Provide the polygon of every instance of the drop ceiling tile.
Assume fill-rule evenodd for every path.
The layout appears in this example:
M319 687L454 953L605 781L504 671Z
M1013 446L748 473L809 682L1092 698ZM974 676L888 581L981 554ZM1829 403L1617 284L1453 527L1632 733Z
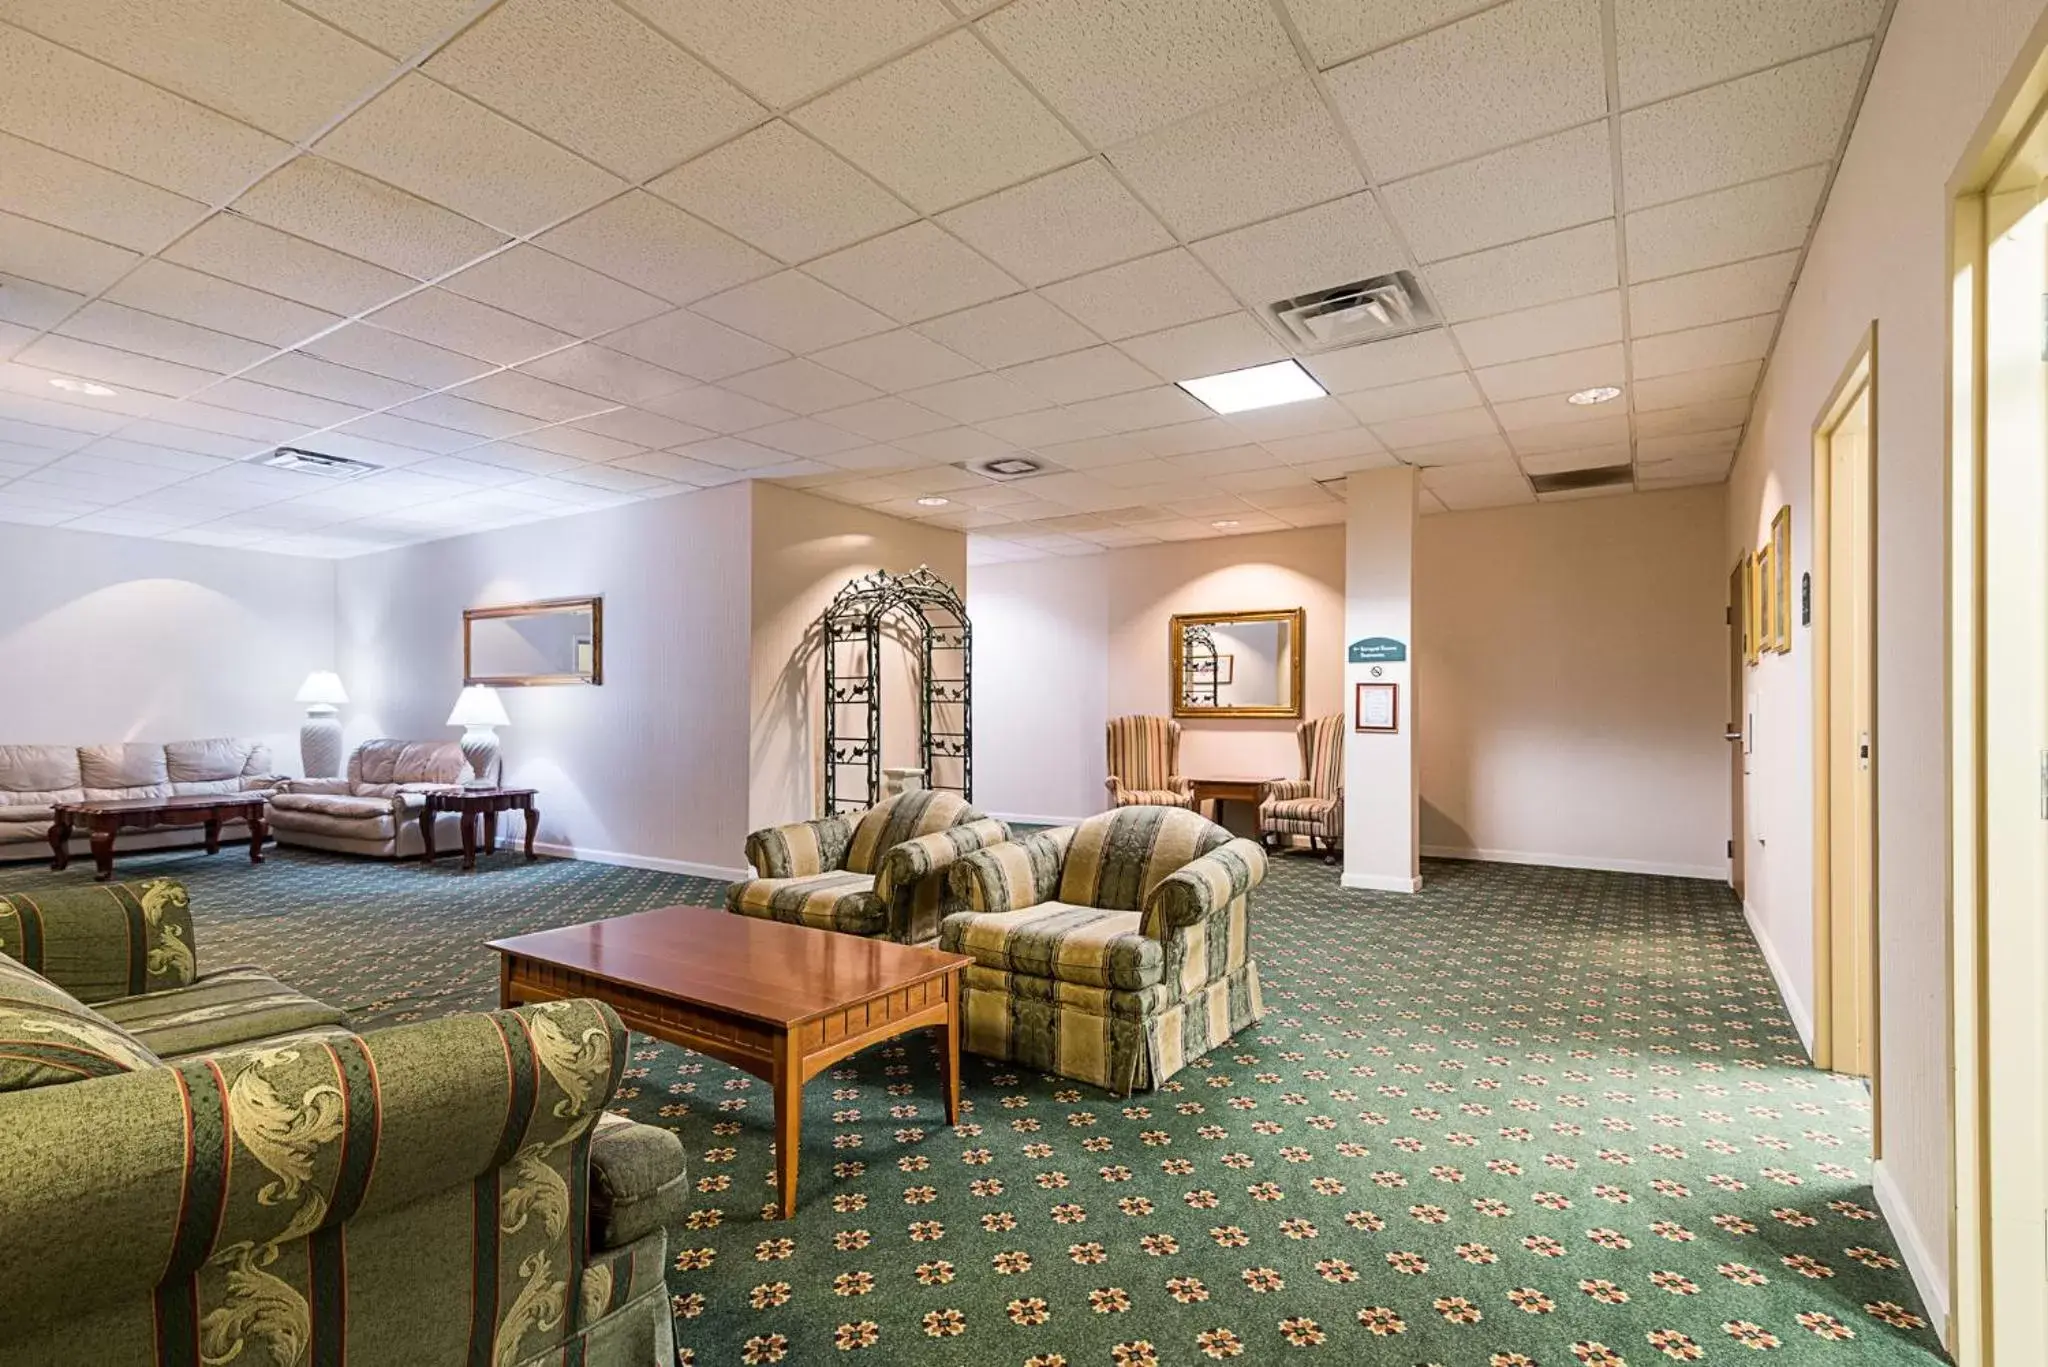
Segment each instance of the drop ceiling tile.
M1787 299L1801 254L1792 251L1637 285L1628 291L1632 333L1638 338L1780 311Z
M376 326L501 365L512 365L571 342L571 336L442 289L426 289L379 309L369 317Z
M1474 373L1490 400L1504 402L1606 385L1620 386L1626 384L1626 369L1622 346L1614 344L1479 369Z
M792 352L808 352L888 330L892 325L888 317L798 271L785 271L697 302L693 311Z
M1084 471L1098 478L1102 471L1135 463L1154 463L1150 454L1129 435L1110 435L1042 445L1037 452L1069 470Z
M1285 0L1286 6L1318 67L1326 68L1359 54L1382 48L1495 4L1499 0L1377 0L1363 5L1354 0Z
M1556 474L1589 469L1601 469L1630 464L1633 458L1633 449L1627 440L1616 443L1593 445L1577 445L1542 454L1524 454L1520 460L1521 467L1530 475Z
M1371 424L1483 406L1484 399L1468 374L1457 373L1346 395L1341 401L1360 421Z
M802 358L794 358L726 379L723 387L764 402L773 404L799 414L810 414L879 397L878 390Z
M1616 290L1456 325L1452 330L1471 366L1483 367L1621 341L1623 334L1621 296Z
M969 31L946 36L830 92L791 114L792 120L928 214L949 208L1077 159L1085 150L1056 118Z
M1620 122L1623 187L1629 208L1647 207L1833 159L1850 115L1870 47L1862 42L1626 114Z
M938 431L894 439L892 445L918 462L934 462L975 461L993 458L1014 452L1017 448L1011 443L981 430L968 427L949 427ZM844 463L844 457L834 459L838 463Z
M1239 445L1245 441L1244 433L1219 417L1208 417L1195 421L1145 430L1132 435L1131 439L1148 452L1162 456L1178 455Z
M428 389L438 389L477 377L490 368L490 363L370 325L356 322L304 344L301 350L333 363Z
M64 375L88 378L117 388L131 388L174 397L186 395L219 377L216 373L50 333L21 351L18 361Z
M674 393L649 401L645 406L688 423L722 434L743 432L794 416L786 410L713 385L706 385Z
M1425 471L1425 487L1451 511L1465 511L1533 503L1535 499L1532 489L1519 470L1511 464L1479 463Z
M300 156L234 201L233 212L329 248L424 280L437 277L502 244L507 238L487 227L339 164L317 157ZM315 268L301 264L301 273Z
M391 410L391 416L474 434L475 438L500 439L524 433L541 425L541 420L447 393L429 395Z
M1619 277L1618 243L1611 219L1431 264L1422 273L1429 293L1443 318L1458 322L1557 302L1616 288Z
M1584 429L1595 424L1619 424L1620 434L1611 440L1626 440L1628 417L1625 406L1617 401L1604 405L1572 405L1567 391L1534 397L1493 403L1494 414L1519 450L1532 449L1531 443L1543 441L1545 434L1559 432L1566 428ZM1573 440L1586 440L1583 434Z
M212 216L163 252L162 259L335 313L349 315L363 311L417 286L414 280L229 212Z
M1760 8L1755 0L1623 0L1616 6L1616 45L1621 100L1625 109L1717 82L1874 33L1883 14L1885 0L1804 0L1800 5Z
M1123 176L1185 238L1205 236L1364 189L1364 182L1326 107L1309 81L1294 78L1111 149L1109 157Z
M1828 175L1825 166L1811 168L1627 215L1627 226L1632 284L1801 247L1816 214Z
M655 194L692 212L757 248L786 262L798 262L901 225L915 217L914 212L846 161L786 122L776 121L737 138L654 181L649 187Z
M1407 260L1372 196L1361 194L1304 210L1193 244L1193 249L1240 298L1257 306L1404 267Z
M845 343L813 354L811 359L885 391L896 391L960 377L980 369L974 362L914 331L901 329Z
M587 464L564 470L557 479L618 493L647 493L665 488L670 482L652 475L611 465Z
M193 429L235 439L240 454L248 454L258 447L276 442L294 434L295 429L289 425L236 412L199 402L188 401L166 407L164 422L174 428ZM145 432L146 424L138 424L122 430L124 435L132 439L148 439ZM191 447L204 451L206 447ZM167 438L163 444L172 444Z
M776 268L774 260L724 232L644 192L636 190L605 203L540 236L541 247L680 305L773 272Z
M1655 411L1638 412L1636 420L1637 435L1642 438L1688 434L1741 427L1749 420L1750 398L1745 394L1740 397L1710 401Z
M426 62L423 72L631 181L644 180L744 129L764 112L752 98L620 7L571 0L511 0L493 10Z
M635 443L620 440L574 426L549 426L526 431L518 437L521 444L586 461L612 461L637 453L642 449Z
M450 454L478 445L479 438L474 434L387 413L374 413L337 429L341 435L358 436L377 442L438 454Z
M1639 381L1691 370L1700 370L1764 358L1777 328L1778 315L1772 314L1636 339L1631 348L1634 374Z
M63 323L61 330L65 335L140 354L226 374L255 364L271 353L272 347L102 300L89 303Z
M1639 458L1646 463L1711 457L1728 458L1736 453L1742 434L1741 428L1730 428L1717 431L1646 438L1638 444Z
M783 350L682 309L618 331L605 339L606 347L694 379L710 381L785 358Z
M87 295L0 272L0 320L21 326L28 334L19 339L23 344L36 332L54 326L86 300Z
M887 442L952 428L950 420L900 398L886 396L857 404L821 412L819 418L873 442Z
M992 374L979 374L913 390L902 396L920 405L964 423L983 424L993 420L1048 407L1048 401L1008 379ZM1073 435L1093 435L1101 429L1089 426Z
M319 154L512 235L529 233L580 211L626 188L618 178L446 87L414 72L384 91L316 144Z
M1271 454L1288 464L1304 466L1322 466L1333 461L1355 461L1355 468L1373 468L1390 464L1379 441L1365 427L1353 427L1273 439L1262 443ZM1327 476L1311 471L1319 478Z
M0 212L0 262L4 262L8 271L48 285L93 295L113 282L140 259L135 253L17 215Z
M79 449L91 443L97 435L93 432L20 421L0 415L0 449L33 451L42 450L57 454Z
M745 471L769 468L786 461L788 457L783 453L740 438L724 437L679 448L677 454L730 470Z
M173 93L18 28L0 26L0 130L208 204L222 202L290 151L288 144ZM31 4L28 8L59 20L70 8Z
M1284 466L1221 476L1214 481L1217 488L1245 497L1250 502L1255 495L1268 494L1277 490L1293 490L1298 492L1316 490L1314 483L1298 469ZM1231 529L1232 534L1244 534L1251 531L1280 529L1280 524L1240 517L1237 526Z
M982 31L1011 64L1097 147L1118 143L1250 90L1299 73L1299 61L1271 6L1259 0L1018 0L980 22Z
M850 450L869 444L868 440L852 431L809 418L798 418L752 430L747 439L793 456L817 459L835 452Z
M1498 441L1498 430L1494 418L1485 409L1468 409L1372 424L1371 431L1386 448L1405 453L1412 450L1433 448L1474 439Z
M1334 395L1425 379L1462 370L1464 365L1445 330L1438 329L1301 358L1304 366Z
M7 179L0 186L0 208L141 252L157 251L194 224L207 211L204 204L42 146L0 132L0 163L8 167Z
M587 337L629 325L669 310L670 304L608 276L528 244L517 244L442 281L441 288L557 329L572 336Z
M451 391L455 396L548 422L561 422L586 417L612 406L608 401L516 371L501 371L474 380Z
M1252 440L1263 442L1352 428L1358 420L1338 399L1323 398L1300 401L1231 415L1223 420Z
M890 55L923 41L953 21L950 12L937 0L639 0L637 8L653 23L769 103L781 106L799 101Z
M1067 405L1067 411L1082 421L1098 424L1111 433L1127 433L1196 420L1209 415L1210 410L1178 387L1169 385Z
M1101 423L1084 417L1070 408L1053 407L976 420L974 425L989 434L1023 448L1032 449L1046 444L1106 434L1108 429Z
M488 464L530 476L551 475L580 463L575 458L541 450L515 442L497 442L464 450L461 459L471 462Z
M1612 169L1605 123L1590 125L1400 181L1384 188L1382 198L1421 262L1440 261L1613 216Z
M411 384L324 361L308 354L293 352L277 356L247 372L246 378L259 383L369 409L382 408L423 396L424 390Z
M224 408L293 424L305 429L314 429L342 423L364 415L363 407L241 379L226 379L208 388L204 396L207 402Z
M918 324L915 331L985 366L1002 367L1089 346L1101 339L1037 294L1027 292Z
M716 434L709 430L656 413L634 408L619 408L574 420L571 426L646 448L672 447L708 439Z
M616 464L622 468L701 488L731 482L736 478L735 472L726 468L670 452L648 452L623 459Z
M918 222L809 263L802 270L903 323L914 323L1016 292L1020 285L1001 269L930 222Z
M930 471L933 467L928 463L921 463L914 457L894 446L875 444L837 453L821 459L836 469L858 473L885 473L908 470L915 467ZM949 431L965 430L950 428Z
M1251 314L1241 311L1133 338L1117 343L1121 350L1163 378L1179 381L1265 364L1285 358L1286 352Z
M521 364L521 371L623 404L638 404L696 385L690 378L605 347L584 343Z
M1119 488L1144 488L1161 485L1170 485L1177 481L1185 479L1187 472L1171 461L1148 456L1138 459L1105 466L1095 473L1095 477L1105 484Z
M1027 363L999 372L1006 378L1054 403L1073 403L1159 385L1160 376L1110 346L1100 346Z
M276 347L290 346L343 321L340 316L153 258L143 262L105 294L108 300Z
M1236 302L1194 256L1182 249L1175 249L1049 286L1040 291L1046 298L1107 339L1116 340L1227 313L1237 307Z
M1171 247L1173 240L1156 218L1113 177L1100 159L1089 159L950 211L941 218L945 226L1030 285L1044 284Z
M10 356L28 343L35 335L35 329L12 322L0 321L0 360ZM50 288L37 285L39 289Z
M1639 381L1634 387L1633 400L1638 413L1702 404L1724 399L1745 399L1753 394L1762 366L1760 359L1712 368L1689 371Z
M408 467L408 471L432 478L451 480L461 484L482 488L507 485L518 482L525 477L519 470L496 464L460 457L434 457Z
M66 430L105 435L125 426L124 414L104 412L65 401L62 392L45 388L42 394L31 392L0 394L0 417Z
M1254 444L1234 447L1171 458L1168 463L1178 472L1179 479L1195 476L1206 478L1269 468L1279 464L1271 454ZM1209 498L1175 504L1177 510L1200 514L1212 506L1218 512L1231 511L1227 505L1213 505L1213 496Z

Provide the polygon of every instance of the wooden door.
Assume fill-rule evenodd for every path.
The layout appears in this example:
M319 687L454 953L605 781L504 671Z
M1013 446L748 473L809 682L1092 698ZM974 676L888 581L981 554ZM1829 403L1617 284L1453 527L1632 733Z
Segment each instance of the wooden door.
M1740 901L1745 898L1745 819L1747 748L1744 629L1748 607L1748 583L1742 564L1730 574L1728 625L1729 688L1728 720L1723 734L1729 745L1731 810L1728 852L1730 863L1730 883Z
M1827 653L1825 750L1828 778L1825 924L1828 1067L1854 1076L1870 1076L1875 1045L1876 907L1874 603L1873 452L1869 384L1854 387L1826 441L1828 499L1825 649Z

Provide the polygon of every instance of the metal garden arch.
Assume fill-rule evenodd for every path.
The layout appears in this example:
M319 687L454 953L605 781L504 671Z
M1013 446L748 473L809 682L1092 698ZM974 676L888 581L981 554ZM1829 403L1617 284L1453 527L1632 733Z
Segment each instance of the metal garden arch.
M907 627L914 635L920 671L919 752L925 786L972 798L971 629L963 599L953 586L921 564L915 572L897 576L881 570L848 582L833 599L822 620L825 655L825 814L864 810L882 797L882 646L891 626Z

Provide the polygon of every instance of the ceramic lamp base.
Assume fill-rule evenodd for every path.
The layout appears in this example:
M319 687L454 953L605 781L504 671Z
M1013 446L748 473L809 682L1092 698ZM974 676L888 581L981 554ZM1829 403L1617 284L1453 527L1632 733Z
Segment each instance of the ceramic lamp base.
M304 775L309 778L333 778L340 776L342 751L342 727L332 706L314 706L309 709L300 731L300 749Z
M500 754L500 743L493 728L488 726L468 726L460 742L460 749L472 772L470 777L464 780L463 786L469 788L490 788L498 785L498 769Z

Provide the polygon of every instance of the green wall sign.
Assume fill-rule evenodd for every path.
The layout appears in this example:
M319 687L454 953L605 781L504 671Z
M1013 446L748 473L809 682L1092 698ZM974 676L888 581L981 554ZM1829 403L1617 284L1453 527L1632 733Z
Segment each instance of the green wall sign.
M1389 637L1370 637L1351 643L1348 649L1348 663L1354 664L1369 663L1401 662L1407 661L1407 648L1404 642Z

